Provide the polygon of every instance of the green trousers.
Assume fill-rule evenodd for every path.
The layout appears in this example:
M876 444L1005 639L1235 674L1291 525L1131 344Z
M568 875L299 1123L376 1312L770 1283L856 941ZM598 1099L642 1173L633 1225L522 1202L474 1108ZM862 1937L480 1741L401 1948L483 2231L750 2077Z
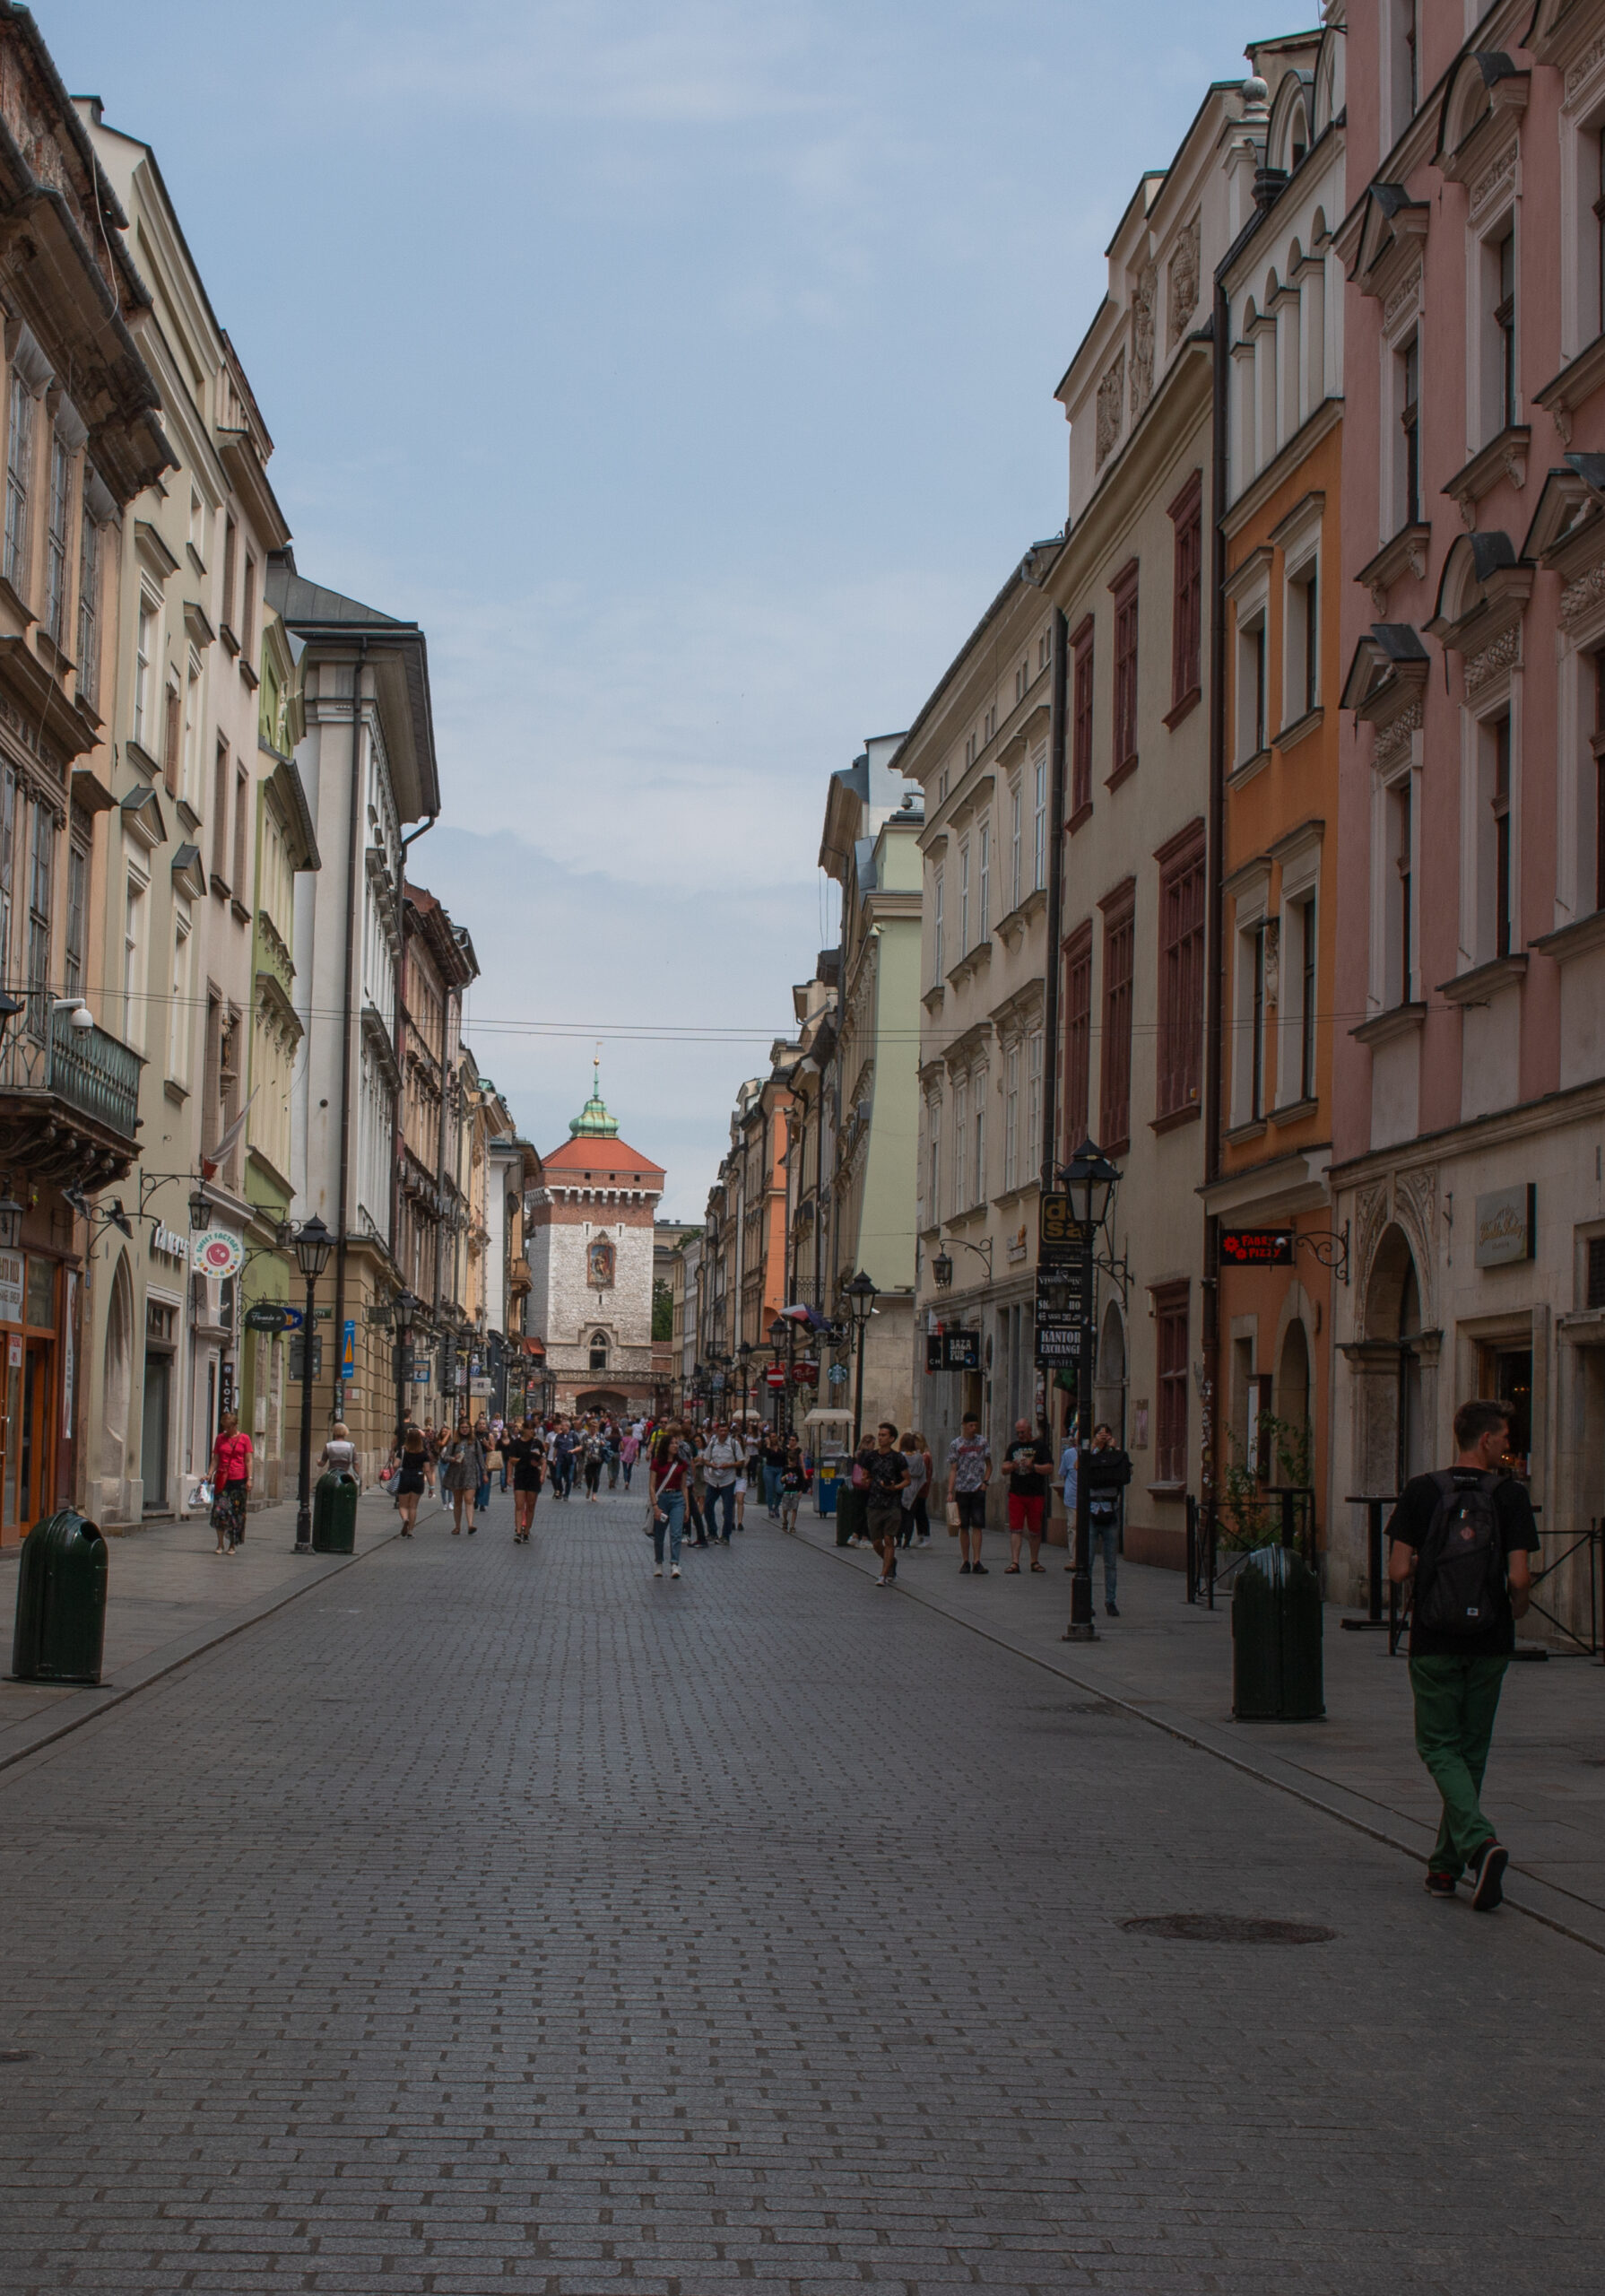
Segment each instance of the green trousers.
M1416 1747L1443 1797L1443 1816L1428 1869L1457 1877L1495 1833L1479 1805L1479 1796L1508 1657L1501 1656L1429 1656L1410 1658L1409 1669L1414 1700Z

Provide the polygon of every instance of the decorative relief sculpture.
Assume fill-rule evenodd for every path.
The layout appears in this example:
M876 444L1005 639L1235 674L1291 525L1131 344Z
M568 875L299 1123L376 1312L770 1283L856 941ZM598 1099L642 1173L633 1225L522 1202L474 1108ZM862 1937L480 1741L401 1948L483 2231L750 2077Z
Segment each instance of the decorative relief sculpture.
M1168 277L1167 350L1174 350L1184 335L1198 305L1201 251L1201 221L1196 214L1181 231L1170 263Z
M1097 401L1096 436L1096 465L1100 468L1117 442L1121 434L1124 392L1125 353L1123 348L1099 384Z
M1131 379L1131 410L1133 422L1140 415L1152 394L1155 360L1154 306L1157 289L1157 265L1150 260L1139 274L1133 295L1133 343Z

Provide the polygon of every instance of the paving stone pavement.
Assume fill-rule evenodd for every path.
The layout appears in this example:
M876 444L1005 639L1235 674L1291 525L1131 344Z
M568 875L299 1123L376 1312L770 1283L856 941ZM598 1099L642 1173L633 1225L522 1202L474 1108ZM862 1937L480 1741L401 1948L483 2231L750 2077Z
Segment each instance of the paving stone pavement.
M1601 1958L1536 1924L1428 1903L1399 1855L1151 1727L922 1604L899 1600L759 1521L728 1550L689 1553L681 1582L652 1578L639 1493L594 1506L542 1504L534 1544L516 1549L503 1498L477 1537L393 1543L1 1775L0 2289L11 2291L439 2291L690 2296L751 2280L794 2296L863 2289L1171 2292L1593 2291L1605 2210L1594 2170ZM1331 1941L1294 1946L1176 1943L1122 1929L1124 1918L1184 1910L1324 1924Z

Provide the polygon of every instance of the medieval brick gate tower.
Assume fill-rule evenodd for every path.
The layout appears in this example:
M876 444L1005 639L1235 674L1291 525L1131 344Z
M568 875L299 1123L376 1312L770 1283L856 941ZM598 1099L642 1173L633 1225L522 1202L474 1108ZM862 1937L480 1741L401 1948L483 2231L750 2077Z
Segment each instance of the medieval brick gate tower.
M619 1127L602 1100L598 1072L590 1100L569 1126L569 1139L543 1159L543 1185L531 1193L525 1238L532 1278L528 1326L546 1342L545 1369L557 1380L556 1408L562 1412L650 1413L654 1404L651 1335L655 1221L665 1178L664 1170L618 1137Z

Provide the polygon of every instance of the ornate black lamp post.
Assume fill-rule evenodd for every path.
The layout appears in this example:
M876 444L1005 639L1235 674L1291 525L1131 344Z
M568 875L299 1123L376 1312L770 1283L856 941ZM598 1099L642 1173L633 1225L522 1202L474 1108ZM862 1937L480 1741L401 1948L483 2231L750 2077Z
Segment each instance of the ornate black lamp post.
M1096 1237L1108 1215L1121 1175L1089 1137L1058 1175L1069 1196L1071 1220L1080 1227L1081 1241L1077 1319L1079 1329L1077 1426L1075 1450L1077 1469L1071 1622L1063 1639L1073 1641L1097 1639L1093 1622L1089 1550L1089 1482L1088 1465L1092 1432L1094 1296Z
M777 1316L768 1327L768 1347L773 1358L775 1370L779 1371L784 1358L786 1365L787 1379L785 1387L776 1385L774 1418L775 1432L778 1439L787 1422L790 1403L790 1357L793 1326L785 1318Z
M868 1324L877 1295L877 1288L865 1271L860 1270L845 1288L844 1296L851 1318L850 1329L855 1355L854 1422L854 1448L855 1452L862 1438L863 1370Z
M302 1339L301 1403L298 1507L295 1552L306 1554L312 1552L310 1507L313 1364L316 1283L327 1265L334 1245L334 1238L317 1214L299 1227L294 1241L299 1267L307 1286Z
M409 1352L411 1328L421 1304L416 1296L403 1289L394 1300L392 1310L396 1346L396 1440L399 1447L408 1419L407 1393L411 1367Z
M740 1374L742 1404L742 1423L744 1435L748 1409L750 1363L753 1350L751 1343L744 1339L738 1344L737 1355Z

